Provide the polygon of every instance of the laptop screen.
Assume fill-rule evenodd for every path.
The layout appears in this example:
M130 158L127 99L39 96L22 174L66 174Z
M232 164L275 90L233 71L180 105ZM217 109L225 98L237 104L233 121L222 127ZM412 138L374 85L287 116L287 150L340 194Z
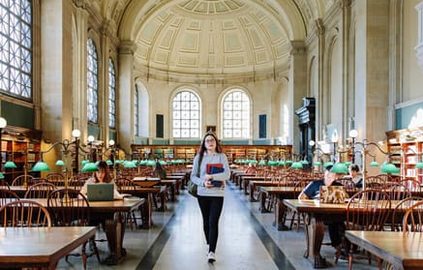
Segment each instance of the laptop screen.
M110 201L114 199L114 185L111 183L102 183L100 184L88 184L87 187L87 199L90 201Z

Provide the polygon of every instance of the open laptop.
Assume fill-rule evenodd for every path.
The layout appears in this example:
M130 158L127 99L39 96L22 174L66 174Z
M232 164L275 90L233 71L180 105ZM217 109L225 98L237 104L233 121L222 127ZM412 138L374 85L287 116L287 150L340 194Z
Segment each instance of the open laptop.
M87 187L87 197L88 201L112 201L114 198L114 185L111 183L103 183L101 184L88 184Z
M344 203L347 198L348 200L348 194L345 190L344 186L321 186L320 189L320 202L325 203L333 203L335 204Z

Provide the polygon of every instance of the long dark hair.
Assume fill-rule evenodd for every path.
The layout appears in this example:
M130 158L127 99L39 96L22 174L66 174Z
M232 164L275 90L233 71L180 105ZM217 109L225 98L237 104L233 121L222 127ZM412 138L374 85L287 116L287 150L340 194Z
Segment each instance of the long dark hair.
M200 167L204 154L205 151L207 151L207 149L205 145L205 141L206 137L211 136L215 139L216 145L216 152L218 153L222 153L222 148L220 143L216 135L212 132L207 132L204 136L201 143L200 147L198 151L199 159L199 164L198 166Z
M102 170L104 170L106 172L104 180L105 183L110 183L112 179L111 179L109 171L109 167L105 161L99 161L99 163L97 165L99 171ZM98 183L99 181L99 180L96 173L94 173L95 182Z

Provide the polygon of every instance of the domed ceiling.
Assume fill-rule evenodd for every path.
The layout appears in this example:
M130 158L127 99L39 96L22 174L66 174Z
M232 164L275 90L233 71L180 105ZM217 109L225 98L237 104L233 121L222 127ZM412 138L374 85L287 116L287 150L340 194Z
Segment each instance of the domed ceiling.
M275 11L261 4L255 0L244 1L238 0L188 0L164 7L151 13L142 25L136 41L137 45L135 56L137 65L141 64L141 68L148 68L151 72L155 70L195 74L219 74L266 71L287 65L290 48L290 42L283 26L275 15Z

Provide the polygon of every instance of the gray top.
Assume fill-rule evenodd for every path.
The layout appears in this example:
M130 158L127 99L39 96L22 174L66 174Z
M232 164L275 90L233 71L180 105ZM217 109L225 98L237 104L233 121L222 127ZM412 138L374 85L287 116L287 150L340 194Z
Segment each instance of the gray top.
M227 158L225 154L221 153L215 153L209 156L205 151L201 164L199 177L197 177L199 159L199 155L197 154L194 159L190 178L192 182L198 185L198 196L215 196L224 197L224 187L218 187L206 188L204 185L205 180L204 177L206 173L207 164L212 164L221 163L223 164L224 172L220 173L213 174L213 180L225 181L229 179L230 175L230 171Z

